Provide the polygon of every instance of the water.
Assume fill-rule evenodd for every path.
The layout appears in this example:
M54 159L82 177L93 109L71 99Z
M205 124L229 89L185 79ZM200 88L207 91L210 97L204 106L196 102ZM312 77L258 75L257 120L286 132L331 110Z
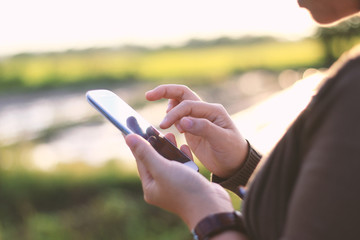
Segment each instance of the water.
M0 145L5 146L13 145L23 142L33 142L34 145L28 157L29 161L33 162L36 166L45 169L52 169L59 163L69 163L75 161L84 161L91 165L100 165L111 159L121 159L126 163L130 161L133 166L133 158L131 153L125 143L122 135L119 130L101 116L85 99L85 90L68 92L62 91L55 91L22 95L4 96L0 97ZM166 102L162 102L147 104L145 108L139 109L139 113L143 115L149 122L155 126L160 123L165 114ZM134 99L139 92L142 96L145 91L143 87L137 88L118 88L112 90L125 99ZM41 140L41 136L51 129L57 130L44 140L46 141ZM90 121L95 117L99 118L95 121Z
M60 163L70 163L76 161L82 161L92 165L100 165L111 159L121 160L124 167L135 168L134 160L130 151L127 147L120 131L104 118L87 103L85 96L86 90L76 91L57 91L53 90L35 93L0 96L0 146L14 146L12 151L18 151L16 145L23 142L30 142L32 147L25 157L28 162L44 170L50 170ZM222 102L230 112L234 113L233 117L238 126L247 138L262 152L268 151L281 135L287 126L306 105L313 93L314 86L319 82L313 80L303 81L284 91L279 93L277 88L267 86L268 91L256 92L254 96L243 96L241 86L249 86L243 83L245 78L241 77L234 81L230 81L219 86L199 89L195 90L206 100L212 102ZM166 100L154 103L147 103L146 107L137 109L141 115L156 127L162 120L165 114L166 106ZM135 85L124 88L111 89L126 101L133 102L137 99L144 99L144 92L152 88L148 86ZM180 143L184 142L183 136L177 134ZM172 128L163 133L170 132L177 133L176 129ZM264 88L259 82L255 82L258 89ZM269 96L275 92L278 94ZM247 108L255 103L253 107Z

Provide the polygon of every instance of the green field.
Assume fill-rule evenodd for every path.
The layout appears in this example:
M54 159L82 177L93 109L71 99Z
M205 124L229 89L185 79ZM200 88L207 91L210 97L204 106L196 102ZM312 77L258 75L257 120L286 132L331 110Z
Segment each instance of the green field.
M212 46L197 48L184 48L149 50L124 50L94 49L86 51L72 51L60 53L33 55L20 55L0 61L0 86L4 89L12 87L31 88L52 87L102 81L113 82L144 81L167 82L175 82L189 84L199 84L220 81L233 74L253 69L267 69L277 71L289 68L298 68L319 65L323 55L321 45L316 39L308 39L296 42L269 41L256 44L220 46Z

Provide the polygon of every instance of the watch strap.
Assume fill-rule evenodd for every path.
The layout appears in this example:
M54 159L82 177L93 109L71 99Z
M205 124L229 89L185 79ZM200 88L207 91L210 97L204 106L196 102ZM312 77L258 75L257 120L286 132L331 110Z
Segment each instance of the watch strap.
M211 181L219 184L223 187L230 190L238 195L242 198L243 198L241 193L239 191L239 186L245 186L258 164L262 156L251 146L249 142L248 143L249 153L243 165L236 171L234 175L233 175L228 178L221 178L217 176L214 174L212 174L211 179Z
M233 230L241 232L246 234L246 230L242 220L241 213L237 211L232 212L226 212L214 214L208 216L201 220L196 226L192 232L194 240L206 240L216 235L228 230Z

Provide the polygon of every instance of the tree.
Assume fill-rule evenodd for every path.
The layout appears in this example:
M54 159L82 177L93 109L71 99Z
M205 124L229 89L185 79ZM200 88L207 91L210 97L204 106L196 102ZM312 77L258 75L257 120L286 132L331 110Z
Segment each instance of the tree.
M348 20L341 23L335 26L331 27L319 27L316 34L322 43L324 50L324 65L329 66L344 52L350 49L355 43L360 41L360 17L353 17Z

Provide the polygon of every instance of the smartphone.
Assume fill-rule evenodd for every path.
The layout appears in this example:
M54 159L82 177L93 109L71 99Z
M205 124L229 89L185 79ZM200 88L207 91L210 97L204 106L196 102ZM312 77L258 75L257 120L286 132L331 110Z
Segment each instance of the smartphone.
M112 123L125 135L132 133L138 134L148 141L154 148L157 152L167 159L177 161L182 163L199 172L198 166L173 144L165 138L163 134L155 128L131 107L117 95L109 90L100 89L98 90L91 90L86 93L86 97L89 103Z

